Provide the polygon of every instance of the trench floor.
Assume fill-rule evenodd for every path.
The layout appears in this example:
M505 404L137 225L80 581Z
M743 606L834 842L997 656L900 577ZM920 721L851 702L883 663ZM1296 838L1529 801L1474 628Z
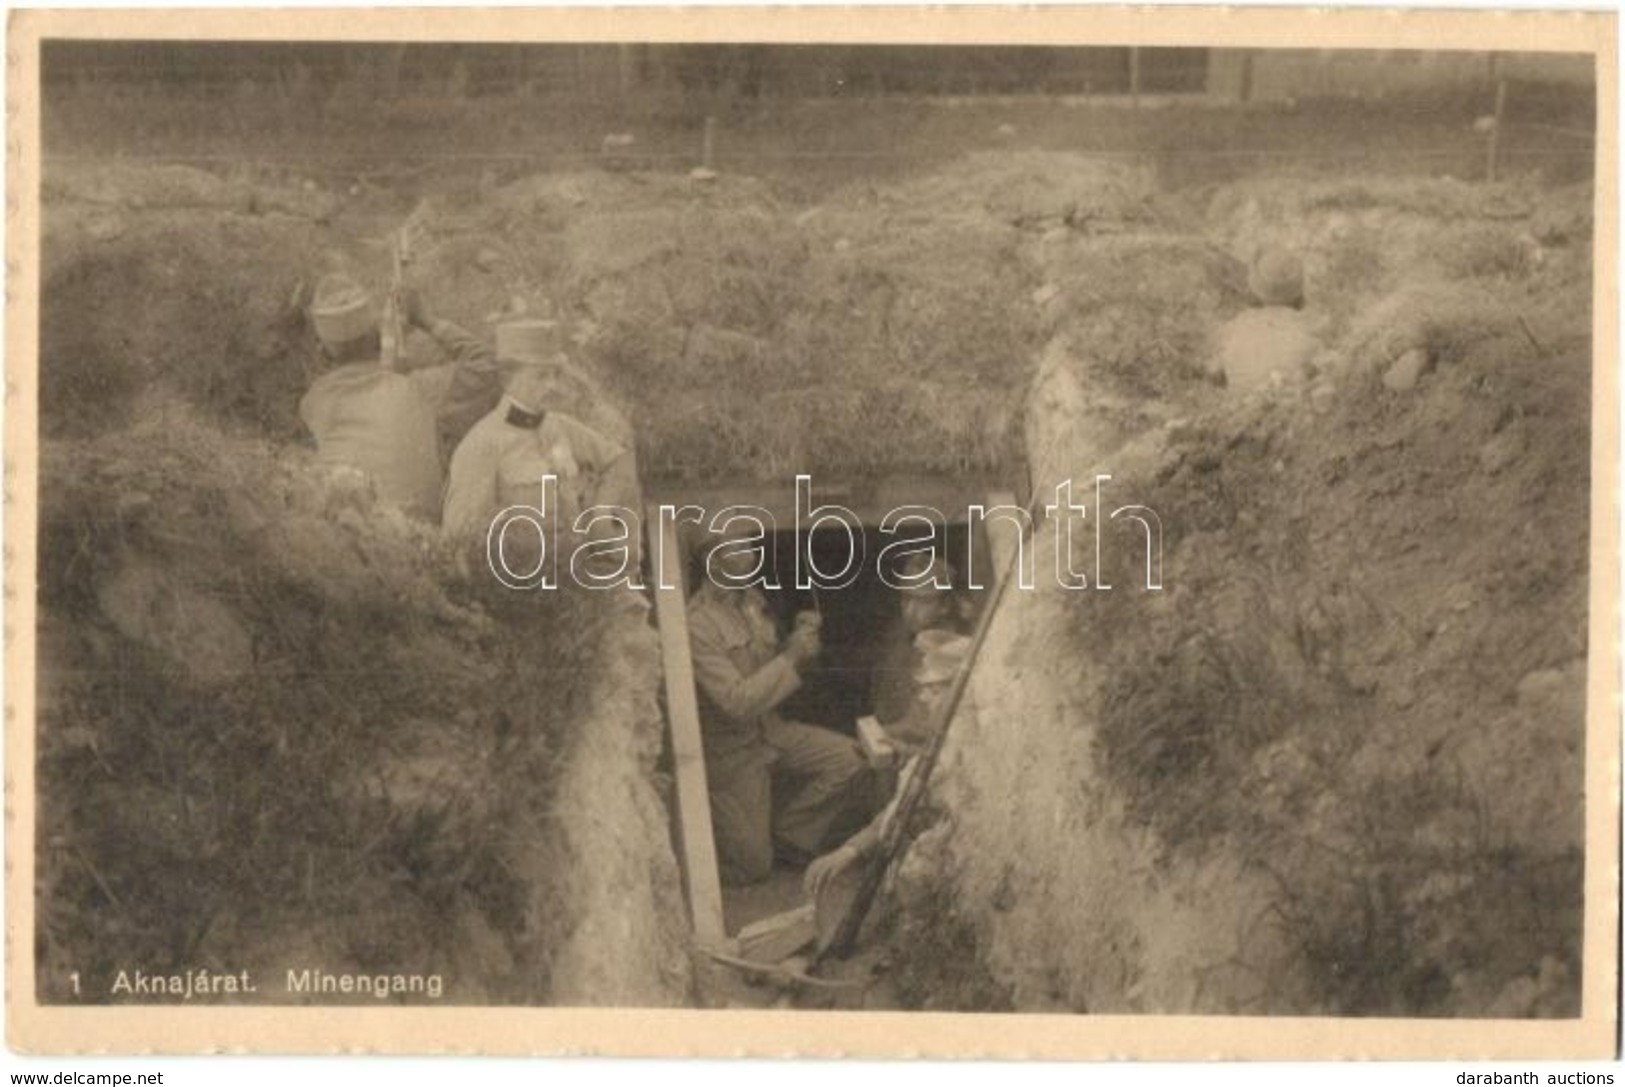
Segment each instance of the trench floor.
M802 886L802 869L777 865L768 879L758 884L723 888L725 927L730 935L736 935L742 928L759 920L803 905L808 900Z
M888 980L888 950L882 942L861 946L848 960L829 960L815 972L826 980L851 983L848 989L835 991L794 986L757 976L750 976L714 963L702 971L700 985L703 1003L712 1007L741 1008L787 1008L869 1010L895 1010L901 1007ZM723 888L725 926L730 935L759 920L797 907L808 901L802 886L803 869L780 866L761 884Z

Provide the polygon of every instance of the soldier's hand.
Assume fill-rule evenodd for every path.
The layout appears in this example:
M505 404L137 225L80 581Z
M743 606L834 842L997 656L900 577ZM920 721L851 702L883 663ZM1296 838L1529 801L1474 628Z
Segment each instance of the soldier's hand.
M400 296L402 315L408 324L427 331L433 320L424 303L420 292L415 288L402 288Z
M865 762L871 771L882 772L893 770L898 766L900 758L898 748L889 740L882 745L874 748L864 747Z
M302 316L308 311L313 302L315 285L313 281L301 279L295 282L290 296L289 305L290 312Z
M860 858L858 851L849 844L844 844L835 850L817 858L810 864L804 875L804 887L807 893L815 898L842 872L857 862Z
M805 625L798 625L787 640L786 650L796 664L804 664L816 658L821 651L821 640L816 630Z

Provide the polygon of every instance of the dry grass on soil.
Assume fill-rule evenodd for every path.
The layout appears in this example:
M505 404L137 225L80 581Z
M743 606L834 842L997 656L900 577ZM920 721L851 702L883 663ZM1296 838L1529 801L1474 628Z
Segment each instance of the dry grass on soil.
M1164 518L1171 600L1152 610L1113 594L1080 605L1068 636L1110 676L1099 704L1099 763L1136 821L1153 829L1167 850L1235 854L1277 883L1277 922L1305 968L1310 1006L1335 1014L1571 1015L1577 1009L1581 906L1589 351L1538 358L1520 331L1482 311L1466 322L1459 307L1431 310L1410 295L1388 307L1417 315L1408 327L1429 346L1436 367L1412 394L1391 394L1370 367L1351 376L1331 415L1259 407L1210 419L1172 444L1148 503Z
M1061 633L1112 677L1095 702L1099 763L1135 825L1170 851L1226 851L1276 882L1278 922L1303 968L1294 1005L1347 1014L1571 1014L1578 966L1580 686L1585 651L1590 191L1471 187L1452 182L1244 181L1202 199L1206 234L1140 170L1061 156L981 156L889 190L855 185L802 212L748 179L577 175L472 184L429 201L420 270L444 313L476 329L521 305L563 313L583 335L586 361L630 408L646 474L965 469L1006 464L1018 450L1022 396L1041 342L1059 334L1091 396L1148 408L1125 428L1181 414L1146 502L1164 516L1171 603L1149 613L1116 594L1090 595ZM46 445L42 652L60 677L42 708L43 852L59 857L41 894L45 961L204 962L248 937L313 926L336 960L369 967L386 946L429 946L499 1000L541 996L566 891L524 894L568 877L514 828L545 827L548 774L582 709L567 682L594 648L595 613L566 593L492 628L438 585L430 541L308 473L300 458L143 405L139 390L166 385L207 418L290 439L309 335L288 305L292 285L337 244L358 248L377 221L217 210L189 177L180 193L206 209L111 211L81 190L56 222L42 333ZM1292 399L1235 406L1199 377L1206 333L1244 304L1243 260L1266 241L1303 249L1336 392L1328 415ZM1010 994L976 968L979 918L945 915L926 941L992 1007ZM447 767L455 803L431 804L375 768L424 762ZM1389 393L1384 368L1413 347L1428 360L1414 391ZM155 617L159 601L181 599L210 620L191 632ZM518 669L516 642L555 670ZM430 743L450 725L455 751Z
M546 1002L550 956L572 924L572 869L558 857L559 819L550 798L580 728L593 727L589 693L609 614L586 594L486 595L481 585L448 588L431 534L374 505L367 490L336 480L290 452L222 433L172 404L145 402L138 425L97 439L46 443L42 471L40 784L40 977L101 976L135 963L152 972L206 967L276 978L283 966L394 973L411 947L414 969L442 972L459 1000Z
M992 671L1013 683L1044 684L1045 728L1075 728L1077 740L1044 735L1024 745L1076 772L1074 778L1024 765L1021 751L967 750L976 766L903 867L893 959L905 1001L933 1008L984 1009L1046 1001L1084 1011L1091 999L1169 1010L1203 1007L1358 1015L1572 1016L1579 998L1590 381L1589 187L1469 186L1443 180L1243 180L1204 200L1213 233L1205 238L1174 214L1104 234L1048 228L1033 246L1053 360L1077 376L1088 414L1063 431L1095 459L1047 470L1111 471L1163 520L1166 592L1154 598L1123 588L1143 580L1139 548L1107 552L1110 593L1075 593L1037 615L1055 626L1009 636L1046 642L1035 664ZM1317 363L1329 400L1286 389L1249 401L1226 396L1199 377L1207 333L1245 304L1244 261L1263 243L1299 248L1308 263L1309 305L1327 346ZM954 840L984 842L983 823L1036 839L1069 819L1105 820L1114 842L1076 844L1136 869L1109 890L1066 882L1102 878L1064 856L1047 865L964 857ZM1109 914L1156 907L1177 921L1186 876L1214 874L1215 947L1184 947L1177 933ZM1060 790L1052 803L1006 819L978 790L1017 783ZM1029 954L1072 925L1091 949L1035 964ZM1381 380L1398 358L1415 349L1425 362L1414 389L1393 390ZM1077 917L1080 900L1103 913Z
M414 218L425 227L413 271L437 311L477 331L520 311L564 316L581 339L580 359L629 410L647 473L676 476L726 472L777 478L788 469L848 473L989 468L1015 457L1013 424L1037 331L1029 271L1018 257L1019 221L1037 206L969 208L941 220L896 202L875 210L853 195L814 216L797 215L749 179L722 179L710 185L656 175L561 175L449 191L422 205ZM328 222L280 213L248 213L185 170L143 184L138 204L111 210L101 187L70 174L56 185L47 220L53 259L47 275L42 336L45 418L53 432L80 433L127 421L137 392L156 385L174 391L211 417L250 424L277 440L301 436L294 410L316 347L294 302L299 288L327 269L344 267L381 290L385 234L379 217L352 210ZM1096 188L1079 190L1045 213L1104 207ZM995 193L984 163L964 174ZM949 188L937 199L957 202L968 193Z

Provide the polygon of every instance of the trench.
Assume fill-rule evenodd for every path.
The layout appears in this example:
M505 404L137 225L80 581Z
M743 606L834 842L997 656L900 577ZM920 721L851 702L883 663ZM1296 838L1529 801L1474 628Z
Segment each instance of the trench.
M323 230L294 213L292 244L276 238L290 223L241 218L232 210L155 208L150 227L133 232L102 204L88 215L53 214L58 257L43 309L47 423L64 442L139 422L143 390L163 386L233 427L247 426L292 449L300 426L291 413L305 368L299 357L314 346L279 292L247 282L211 247L192 271L208 281L197 292L181 292L147 314L135 302L94 308L95 321L76 321L84 296L125 297L107 286L113 281L156 285L186 274L192 229L232 237L248 252L261 254L268 281L302 275L298 262ZM548 852L591 864L592 873L565 881L571 921L560 946L548 955L548 998L580 1003L661 1002L683 992L685 969L674 964L671 925L683 916L674 899L685 882L669 862L626 853L629 827L642 836L659 816L650 805L657 770L671 761L670 737L657 742L653 712L663 666L627 617L617 619L598 671L622 678L597 687L590 716L601 721L576 740L553 803L568 814L549 842ZM925 504L943 511L945 556L964 575L990 585L993 571L985 533L969 526L964 510L1029 490L1024 462L1001 451L995 459L978 449L972 467L951 474L910 469L853 475L819 473L814 499L855 509L869 561L852 587L816 595L791 589L770 596L782 623L798 608L811 607L825 614L827 651L784 711L794 717L850 736L855 719L872 710L878 658L896 631L898 597L879 581L872 564L883 540L876 527L887 509ZM775 514L774 566L782 583L794 584L795 554L803 542L823 568L845 565L843 533L796 534L792 496L782 487L742 487L728 476L697 479L644 478L646 500L695 503L710 510L739 501L759 505ZM723 904L726 935L802 900L799 870L781 867L764 886L727 890ZM487 971L511 971L501 938L483 930L468 939ZM177 325L195 339L182 354L165 354L160 345ZM585 814L608 798L617 806L604 821ZM381 219L374 215L344 228L372 230ZM622 739L611 742L602 721L617 721ZM631 947L617 954L603 950L631 934ZM446 767L432 756L417 761L436 773ZM65 254L88 245L91 255L77 262ZM895 296L896 286L879 280L881 294ZM678 805L666 797L666 816L676 816ZM914 461L904 442L899 461ZM541 856L521 866L535 872ZM634 957L635 970L616 968ZM681 833L671 838L681 856Z
M1261 181L1186 200L1156 192L1145 176L1063 156L999 154L881 195L793 210L742 180L697 195L678 180L526 178L491 195L492 210L447 214L440 246L423 258L457 319L478 327L514 290L493 268L524 246L561 266L530 270L602 326L602 378L638 443L647 503L760 505L774 514L775 567L788 585L798 539L790 487L742 482L807 459L817 498L856 510L871 559L883 510L922 502L948 512L950 561L965 523L950 513L999 491L1026 497L1097 473L1169 515L1169 595L1030 593L1006 602L933 781L933 825L907 849L856 971L890 972L865 1000L950 1010L1559 1013L1572 1006L1579 915L1576 804L1542 815L1553 797L1579 798L1580 736L1585 587L1588 192L1543 191L1567 220L1505 219L1518 188L1482 193L1459 182ZM87 961L227 961L281 942L335 962L378 963L394 941L424 940L472 1002L764 1006L785 996L702 965L673 774L671 671L654 615L632 606L602 627L566 599L524 631L575 683L490 688L489 660L515 649L424 587L438 577L412 535L357 496L317 486L294 442L307 336L285 303L316 251L359 242L396 209L319 220L307 191L248 215L229 202L132 210L62 198L46 214L42 659L63 665L44 679L42 843L78 842L95 869L46 865L42 978ZM1194 370L1205 334L1244 306L1242 247L1260 239L1314 245L1336 375L1327 404L1222 396ZM774 594L780 620L810 604L826 613L828 653L790 709L836 731L866 710L896 599L869 574L843 592ZM385 647L405 675L450 658L459 707L432 691L331 685L303 698L286 670L313 636L339 654L377 643L378 616L404 618ZM351 781L372 758L454 775L449 831L409 780L385 809ZM200 668L171 659L197 648L168 627L131 623L129 603L162 597L155 585L221 630ZM723 937L800 899L795 871L718 902ZM262 807L238 809L176 769L199 759ZM1543 522L1575 530L1557 543L1503 533L1539 494ZM135 662L149 681L134 691L140 730L113 712L133 695L94 680ZM1409 392L1382 380L1415 342L1436 353ZM481 835L535 818L534 850L493 854ZM162 565L99 563L92 542L133 539ZM490 794L525 792L530 766L547 804L526 812ZM1526 366L1529 337L1504 316L1522 306L1548 354ZM301 850L270 854L254 818L271 819ZM1492 853L1465 815L1486 810L1508 851ZM1467 933L1459 950L1414 942L1429 925ZM206 727L226 703L243 719L225 742ZM826 530L805 541L831 567L844 558ZM1361 927L1367 886L1394 920ZM1040 573L1057 558L1053 532L1033 539ZM215 680L259 652L240 692ZM109 833L108 810L140 812L131 834ZM1414 542L1442 510L1449 545ZM373 725L409 719L411 751ZM1359 880L1325 860L1334 845L1355 859ZM465 751L436 748L436 732L470 739ZM1136 558L1136 536L1118 534L1112 553ZM545 741L513 759L514 731ZM221 556L251 555L253 579ZM1542 236L1539 262L1515 230ZM159 884L204 890L181 902ZM353 834L381 818L389 836Z
M885 549L903 535L911 547L927 546L954 570L954 614L973 617L997 573L989 526L971 507L996 507L1012 501L1006 486L1024 485L1019 472L988 473L976 481L906 475L850 483L838 481L811 489L803 523L819 526L797 530L793 499L781 489L724 483L651 483L648 490L673 506L754 511L768 530L763 542L763 595L781 636L789 630L797 612L810 611L821 616L825 652L802 672L802 685L776 710L782 717L855 739L858 718L891 711L913 697L912 636L904 625L900 592L882 580L881 570L896 571L899 553ZM801 884L805 862L778 858L769 876L759 882L721 886L721 936L734 941L749 927L811 903ZM697 976L701 1003L759 1007L794 998L748 974L703 969ZM929 509L937 522L927 535L916 521L907 527L881 526L891 508ZM706 575L697 547L689 546L684 571L684 593L690 597ZM672 761L671 685L695 683L692 675L666 674L668 730L664 765ZM680 805L674 802L673 849L684 852ZM679 776L676 788L700 788ZM700 871L698 878L713 881L716 873ZM689 869L684 875L691 885L697 874Z

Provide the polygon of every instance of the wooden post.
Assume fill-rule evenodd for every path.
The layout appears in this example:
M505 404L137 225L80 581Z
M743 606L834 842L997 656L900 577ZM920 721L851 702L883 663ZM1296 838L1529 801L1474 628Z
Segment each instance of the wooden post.
M635 58L632 45L625 43L620 43L617 48L619 96L623 103L631 97L635 80Z
M987 535L994 573L994 589L998 587L1000 579L1013 571L1019 580L1020 572L1014 561L1021 544L1022 531L1001 519L997 522L984 522L984 530ZM1012 492L1001 490L988 493L985 501L988 509L1003 506L1019 507ZM1003 527L1005 531L995 531L995 523Z
M668 721L674 760L678 829L685 886L695 939L700 947L718 947L726 938L721 891L710 810L707 780L687 622L682 560L675 524L661 517L657 504L646 507L649 543L656 562L655 600L662 654Z
M1129 47L1129 75L1131 102L1133 108L1138 109L1140 102L1141 80L1141 51L1139 47Z
M1498 54L1495 60L1497 68L1496 93L1492 127L1490 132L1486 150L1486 180L1492 184L1497 180L1498 153L1506 99L1507 85L1504 75L1499 75L1499 59Z

